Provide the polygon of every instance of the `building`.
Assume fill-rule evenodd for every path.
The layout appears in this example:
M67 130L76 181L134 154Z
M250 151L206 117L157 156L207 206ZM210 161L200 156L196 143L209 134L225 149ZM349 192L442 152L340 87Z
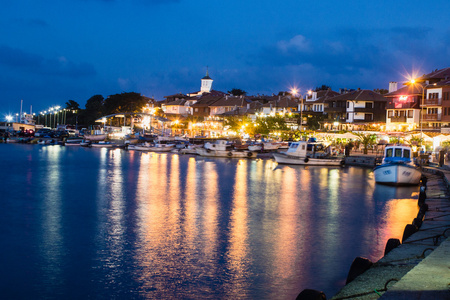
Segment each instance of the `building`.
M388 99L386 114L387 116L386 130L415 130L419 129L427 131L443 131L441 128L449 128L444 131L450 130L450 94L450 68L444 68L424 75L414 80L414 82L406 82L404 87L397 90L395 81L390 83L390 93L384 96Z
M369 125L373 125L377 123L384 123L386 119L386 98L380 94L370 90L365 90L357 89L324 100L324 111L327 115L326 122L333 123L337 122L340 129L351 130L355 130Z

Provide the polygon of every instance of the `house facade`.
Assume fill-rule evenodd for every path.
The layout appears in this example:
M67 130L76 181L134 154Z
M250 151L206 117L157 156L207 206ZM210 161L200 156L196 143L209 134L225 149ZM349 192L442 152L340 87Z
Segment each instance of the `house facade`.
M429 131L442 131L441 128L450 128L450 67L444 69L436 70L415 80L415 83L407 82L405 87L396 90L396 83L390 83L390 93L384 96L388 99L386 110L386 130L392 131L395 130L412 130L419 129Z

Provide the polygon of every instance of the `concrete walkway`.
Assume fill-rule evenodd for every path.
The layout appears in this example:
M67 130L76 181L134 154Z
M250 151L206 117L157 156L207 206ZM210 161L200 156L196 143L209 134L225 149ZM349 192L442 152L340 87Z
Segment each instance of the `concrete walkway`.
M450 299L450 198L449 194L450 168L445 166L441 168L428 167L423 170L428 179L425 203L428 205L428 210L425 214L422 225L419 230L408 238L399 246L391 251L376 263L372 267L345 286L332 299L380 299L407 299Z

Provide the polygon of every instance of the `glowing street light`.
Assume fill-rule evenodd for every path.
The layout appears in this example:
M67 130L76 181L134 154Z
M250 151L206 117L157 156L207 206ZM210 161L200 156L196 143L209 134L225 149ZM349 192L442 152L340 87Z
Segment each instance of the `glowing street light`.
M300 94L298 89L294 88L290 90L292 91L291 92L294 96L295 97L298 93L300 96L301 103L300 108L300 131L302 131L303 121L303 96ZM306 94L311 95L312 93L312 92L310 89L305 95L306 98Z
M424 92L426 85L419 84L418 86L422 89L422 95L420 107L420 123L421 141L421 147L422 149L423 133L423 106L424 96ZM417 80L413 79L409 82L414 86L416 86L417 82Z

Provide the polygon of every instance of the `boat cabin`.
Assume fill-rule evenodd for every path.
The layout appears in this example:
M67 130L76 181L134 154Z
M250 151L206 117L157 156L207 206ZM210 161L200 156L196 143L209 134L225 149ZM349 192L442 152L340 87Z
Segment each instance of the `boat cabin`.
M406 145L390 145L386 146L385 151L383 162L411 162L411 158L412 152L411 147Z
M286 153L286 155L298 157L308 157L317 158L324 157L328 155L328 153L326 153L325 148L323 144L315 142L311 143L304 141L300 141L296 142L292 142Z
M215 142L211 143L209 142L205 143L204 148L211 150L216 150L227 151L231 149L231 145L225 140L216 140Z

